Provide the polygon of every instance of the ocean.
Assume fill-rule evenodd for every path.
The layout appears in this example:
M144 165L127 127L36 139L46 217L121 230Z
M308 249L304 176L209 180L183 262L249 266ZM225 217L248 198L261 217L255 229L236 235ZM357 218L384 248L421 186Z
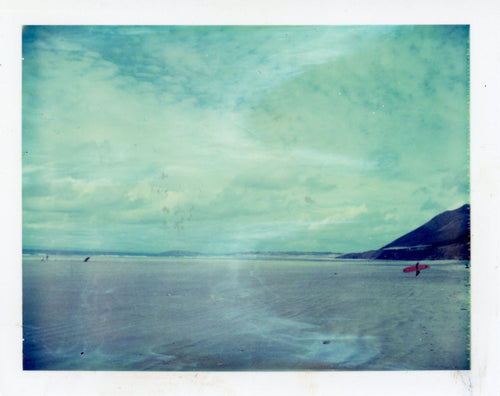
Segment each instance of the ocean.
M402 269L416 262L343 260L327 255L260 255L180 257L96 256L85 262L81 256L51 256L44 262L41 255L23 255L23 362L25 370L199 371L341 370L460 370L470 369L470 270L463 261L423 261L430 266L416 278L415 273L403 273Z

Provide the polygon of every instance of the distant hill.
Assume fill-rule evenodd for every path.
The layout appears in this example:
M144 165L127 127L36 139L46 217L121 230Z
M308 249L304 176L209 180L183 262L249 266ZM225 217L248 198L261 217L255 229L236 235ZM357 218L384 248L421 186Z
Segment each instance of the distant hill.
M38 249L37 249L23 248L23 254L40 254L55 255L80 255L84 256L91 255L97 256L104 255L115 255L122 256L120 255L131 256L149 256L154 257L163 256L174 257L195 256L199 256L203 254L201 253L188 251L176 250L172 250L160 253L130 252L109 251L79 250Z
M112 255L117 256L121 255L132 256L147 256L149 253L131 252L105 251L85 250L75 250L53 249L45 249L23 248L22 251L23 254L29 254L33 255L40 254L44 254L53 256L62 255L73 255L86 256L93 255L91 256L108 255Z
M201 256L205 254L203 254L198 252L179 250L169 250L155 255L157 256L176 257L184 257Z
M352 258L398 260L444 260L448 259L461 260L470 260L470 205L467 204L455 210L446 211L438 215L420 227L404 235L378 250L373 250L360 253L350 253L339 256L339 258Z
M337 256L342 253L322 252L282 251L253 251L222 253L205 253L193 251L179 250L171 250L158 253L144 252L129 252L107 251L81 250L44 249L23 248L22 253L34 255L39 254L54 256L61 255L100 256L105 255L122 256L139 256L162 257L191 257L204 256L208 257L221 256L244 256L248 255L257 256L300 256L309 255L318 256Z

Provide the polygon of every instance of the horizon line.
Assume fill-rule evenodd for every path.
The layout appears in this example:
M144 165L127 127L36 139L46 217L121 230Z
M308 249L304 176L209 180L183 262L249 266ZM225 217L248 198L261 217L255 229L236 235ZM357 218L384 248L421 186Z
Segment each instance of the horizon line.
M126 251L104 250L91 250L69 249L47 248L22 248L22 254L50 254L55 255L59 254L76 255L87 255L91 254L96 255L120 255L143 256L161 257L162 256L217 256L249 254L265 254L276 255L280 254L299 255L315 254L320 255L342 254L345 252L319 251L292 251L288 250L280 251L272 250L274 251L258 251L254 250L250 251L237 251L221 253L211 252L202 252L186 250L173 249L155 253L151 252L134 252Z

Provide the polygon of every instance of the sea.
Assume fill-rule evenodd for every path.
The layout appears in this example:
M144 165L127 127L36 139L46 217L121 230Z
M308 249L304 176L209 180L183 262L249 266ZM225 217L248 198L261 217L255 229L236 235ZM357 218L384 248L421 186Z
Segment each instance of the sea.
M111 255L92 256L86 263L83 256L24 254L23 260L23 370L183 371L370 370L464 370L470 369L470 270L468 261L422 261L430 266L418 275L401 271L416 262L340 259L333 255L244 254L223 256L159 257Z

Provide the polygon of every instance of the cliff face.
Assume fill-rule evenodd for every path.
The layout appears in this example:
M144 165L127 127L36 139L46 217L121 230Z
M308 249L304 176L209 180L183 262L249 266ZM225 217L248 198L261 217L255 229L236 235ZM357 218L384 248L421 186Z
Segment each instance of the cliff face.
M351 253L340 256L340 258L353 258L399 260L470 260L470 205L466 204L458 209L444 212L438 215L420 227L408 233L385 246L380 249L361 253Z

